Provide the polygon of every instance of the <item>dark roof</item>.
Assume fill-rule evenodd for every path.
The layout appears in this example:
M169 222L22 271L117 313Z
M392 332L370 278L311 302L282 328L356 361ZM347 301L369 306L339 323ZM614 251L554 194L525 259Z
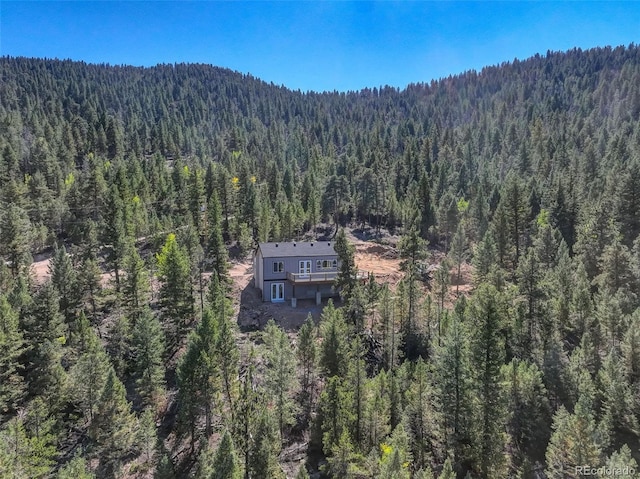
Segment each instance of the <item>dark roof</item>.
M315 256L333 256L337 255L334 248L334 242L324 241L317 241L313 242L283 242L277 243L273 242L267 243L259 243L258 248L262 251L262 256L266 258L277 257L289 257L304 256L308 257Z

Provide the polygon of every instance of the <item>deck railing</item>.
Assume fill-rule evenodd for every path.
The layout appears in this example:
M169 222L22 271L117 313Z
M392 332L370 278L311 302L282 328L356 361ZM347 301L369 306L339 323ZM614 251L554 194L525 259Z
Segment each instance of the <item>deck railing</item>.
M287 272L287 279L294 283L333 282L336 278L339 272L335 271L328 271L326 272L304 273L295 273ZM368 272L358 271L357 278L361 280L368 278Z

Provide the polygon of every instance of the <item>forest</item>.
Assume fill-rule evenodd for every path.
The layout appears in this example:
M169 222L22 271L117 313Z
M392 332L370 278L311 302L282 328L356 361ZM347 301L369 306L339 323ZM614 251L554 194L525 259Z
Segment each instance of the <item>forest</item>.
M168 64L145 68L48 59L0 57L0 478L379 479L578 478L586 467L628 477L640 477L640 47L632 45L547 53L400 89L386 86L342 93L293 91L246 75L204 64ZM229 271L234 262L247 260L258 242L315 239L334 238L341 261L336 285L341 298L326 303L320 315L286 331L275 318L256 330L238 327L239 298ZM397 285L357 280L354 249L347 237L357 229L381 244L396 237L402 278ZM472 271L472 289L458 292L461 268ZM47 258L47 275L35 275L33 264Z

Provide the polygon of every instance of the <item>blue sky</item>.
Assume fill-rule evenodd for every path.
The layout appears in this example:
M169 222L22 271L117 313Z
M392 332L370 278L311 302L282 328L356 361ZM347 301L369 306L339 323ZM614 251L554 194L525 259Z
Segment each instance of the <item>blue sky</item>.
M160 63L189 62L207 63L251 74L266 81L305 91L350 90L388 85L402 88L413 82L425 82L468 70L547 52L609 45L614 46L640 43L640 2L517 2L513 1L437 2L366 2L326 1L322 2L266 1L124 2L106 1L84 2L27 1L19 2L0 0L0 51L1 55L74 59L88 62L150 66Z

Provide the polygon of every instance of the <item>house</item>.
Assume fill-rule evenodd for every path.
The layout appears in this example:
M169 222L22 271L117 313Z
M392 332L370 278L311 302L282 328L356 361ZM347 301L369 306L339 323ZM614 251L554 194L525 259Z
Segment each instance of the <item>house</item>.
M325 298L337 295L333 284L338 272L338 256L334 248L334 242L328 241L317 241L315 242L303 242L259 243L254 255L253 264L255 287L261 290L263 301L280 302L290 301L295 308L298 299L315 299L318 305Z

